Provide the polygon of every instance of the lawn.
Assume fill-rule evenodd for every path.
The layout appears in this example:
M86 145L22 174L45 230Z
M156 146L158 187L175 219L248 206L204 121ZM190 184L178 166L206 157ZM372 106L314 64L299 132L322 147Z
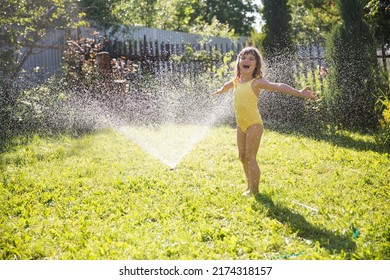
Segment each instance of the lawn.
M377 150L372 136L341 132L328 137L312 137L297 133L266 129L258 157L262 173L260 195L253 197L241 196L245 183L241 164L237 158L235 129L228 127L218 127L211 130L177 166L175 170L151 156L121 133L110 129L75 138L69 136L47 137L35 136L31 141L13 146L0 155L0 259L180 259L184 260L269 259L390 259L390 203L389 199L390 173L389 155Z

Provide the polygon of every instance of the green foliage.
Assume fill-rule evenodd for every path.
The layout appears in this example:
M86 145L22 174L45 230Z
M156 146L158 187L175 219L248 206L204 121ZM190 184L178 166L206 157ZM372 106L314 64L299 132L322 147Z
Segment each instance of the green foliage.
M293 68L295 61L295 46L292 40L291 13L287 0L263 0L263 17L265 21L265 25L263 29L264 35L262 39L262 52L266 68L266 78L272 82L279 82L288 84L294 87L295 83ZM303 103L300 99L285 95L270 93L267 98L268 102L264 105L268 117L284 121L295 122L300 119L303 111Z
M158 2L157 0L143 0L139 1L135 0L128 1L114 1L112 9L105 11L108 13L112 13L114 17L117 17L121 24L130 25L137 25L149 27L153 27L157 28L161 24L159 16L157 12L156 6ZM166 15L167 9L165 8L172 6L170 5L176 1L169 1L166 6L160 13Z
M357 24L361 22L363 18L363 11L362 6L363 0L352 1L348 0L337 0L336 4L342 20L346 23L353 23ZM354 26L357 27L357 25Z
M270 61L273 57L286 56L294 52L294 49L292 41L291 12L287 0L263 0L263 10L262 12L265 23L263 30L265 37L262 45L264 54L266 59Z
M14 127L18 125L17 119L14 114L15 105L18 94L18 91L15 90L12 85L8 80L1 76L0 77L0 143L4 143L5 143L7 139L13 136ZM0 151L2 145L0 144Z
M74 135L78 135L95 130L98 120L96 115L86 111L88 106L93 105L92 88L95 94L98 94L101 89L96 81L96 77L83 80L84 85L77 85L77 90L75 90L75 81L70 80L58 74L58 76L54 76L43 83L32 87L19 88L10 83L4 83L0 89L0 151L2 151L11 139L18 136L27 138L36 133L50 135L61 133L68 133ZM96 110L99 108L95 108L91 110Z
M13 109L13 118L18 120L19 126L12 130L19 135L23 135L27 136L38 132L57 133L60 131L66 131L67 125L65 121L64 116L71 112L69 110L65 105L66 99L70 97L65 90L66 81L60 77L53 77L43 84L28 89L20 90Z
M233 51L228 52L223 54L218 50L211 48L210 51L204 50L195 50L191 45L186 45L184 53L181 55L172 55L170 59L177 62L199 62L202 69L208 73L214 73L216 77L221 79L220 83L225 79L231 76L231 74L233 71L234 63L233 58L234 54Z
M262 172L261 195L248 198L241 195L245 185L241 164L237 159L235 129L226 127L216 128L172 171L139 148L120 134L110 130L77 138L62 136L51 138L34 137L29 144L19 144L0 155L0 259L147 259L239 259L243 260L274 259L390 259L388 243L390 228L388 195L389 175L389 156L376 151L372 136L340 132L316 140L297 134L290 135L268 130L263 139L260 158Z
M229 25L231 28L237 35L248 36L252 29L252 25L255 19L251 13L255 12L256 7L253 3L253 1L243 0L227 0L223 1L219 0L206 0L204 1L200 1L199 9L194 11L196 15L200 18L200 22L205 22L211 24L214 18L223 24Z
M382 112L380 120L380 132L378 135L378 142L383 144L388 149L386 150L390 151L390 95L386 96L387 95L383 95L378 101L377 106L379 111Z
M326 96L333 118L333 121L348 128L359 129L375 129L378 123L378 116L375 112L375 107L376 99L383 84L383 77L380 76L376 55L375 43L373 35L368 25L363 19L362 6L360 1L352 1L340 0L338 4L342 18L342 24L335 27L331 35L327 41L326 50L327 60L329 67L329 86Z
M222 60L222 64L219 66L217 68L215 72L216 77L218 77L221 81L224 80L228 79L233 75L231 74L234 70L235 60L232 58L234 58L234 54L231 50L230 52L224 54Z
M198 25L191 27L190 32L194 34L198 34L202 36L202 38L200 42L202 44L206 44L208 43L215 37L229 38L233 40L237 39L237 37L234 32L234 30L230 29L230 26L226 24L222 24L218 19L214 17L211 22L210 24L206 23L202 23Z
M334 0L288 0L291 7L292 15L292 25L293 27L295 40L300 43L312 40L324 39L331 31L332 27L338 23L340 19Z
M83 14L77 12L75 1L61 0L6 0L0 7L0 22L0 29L2 33L2 37L7 39L2 41L5 45L5 49L0 48L0 57L4 61L4 51L8 52L11 48L14 52L15 56L7 56L12 61L7 61L5 65L12 67L2 71L3 73L10 74L11 78L15 78L21 69L25 61L32 53L33 45L39 41L48 31L56 29L65 29L70 27L74 27L82 23L80 19ZM20 53L23 46L27 49L24 53Z
M20 117L20 103L18 100L24 89L24 81L26 77L23 77L20 72L27 58L32 54L34 46L46 34L51 30L60 29L64 29L76 26L81 23L80 18L83 15L77 12L75 1L61 0L7 0L1 2L0 9L0 139L2 142L15 133L19 133L18 130L24 131L31 128L22 125L23 122ZM19 80L15 84L15 79L19 76Z
M109 13L113 16L118 19L120 24L143 26L161 29L189 32L194 28L199 29L198 26L212 26L215 19L221 24L229 26L232 31L237 35L248 35L251 29L251 26L254 21L254 17L248 14L255 11L255 6L251 1L243 0L226 1L216 0L199 1L201 0L144 0L138 1L132 0L130 1L114 1L111 10L104 10Z
M320 40L328 37L334 26L339 24L341 17L336 4L337 1L331 0L289 0L292 13L292 24L294 32L295 40L301 43L313 39ZM375 36L379 44L389 43L390 27L389 17L390 9L390 0L362 0L361 2L365 5L364 12L364 16L370 25L375 31ZM351 1L354 6L360 1Z
M374 28L376 37L378 42L382 44L390 44L390 0L370 0L365 8L366 13L366 17L368 21Z
M86 19L94 21L103 27L108 28L114 25L118 25L118 19L112 11L118 1L96 0L79 0L78 5L79 9L85 13Z
M14 34L12 34L5 28L0 25L0 79L5 78L8 74L13 72L15 68L15 59L14 61L15 53L15 48L11 46L13 45L12 44L15 40L15 38L13 38Z
M249 41L251 45L256 46L262 46L264 37L264 33L258 32L254 29L253 29L250 34L248 41Z

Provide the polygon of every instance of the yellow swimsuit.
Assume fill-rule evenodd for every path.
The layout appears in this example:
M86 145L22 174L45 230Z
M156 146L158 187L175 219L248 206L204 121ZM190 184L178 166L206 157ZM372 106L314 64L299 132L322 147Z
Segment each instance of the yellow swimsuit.
M238 127L245 133L250 126L257 124L263 124L261 116L258 109L258 98L253 91L252 87L252 83L254 79L249 81L241 84L239 83L236 84L233 92L234 98L234 106L236 119Z

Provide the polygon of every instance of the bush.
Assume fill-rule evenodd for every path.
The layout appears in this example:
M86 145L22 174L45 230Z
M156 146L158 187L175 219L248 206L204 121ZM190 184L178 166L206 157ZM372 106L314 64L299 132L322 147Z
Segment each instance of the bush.
M6 79L0 78L0 142L3 143L8 138L12 136L12 128L15 124L15 120L13 110L15 103L16 96L16 92L10 83Z
M368 25L363 19L361 1L355 1L339 0L338 3L342 18L342 24L335 27L327 41L326 50L327 61L329 65L328 88L326 94L326 98L333 122L337 125L350 129L367 130L375 129L378 125L378 116L375 110L376 97L383 83L379 70L376 55L375 43L373 34Z
M264 36L260 36L256 40L261 41L262 45L262 51L265 63L265 75L267 79L273 82L279 82L288 84L295 87L295 81L294 74L292 69L295 62L295 47L292 38L291 13L287 0L279 0L275 1L263 0L263 14L266 24L264 27ZM262 113L265 118L274 119L286 122L296 123L298 120L302 120L304 108L304 103L301 99L278 93L267 93L267 97L261 100Z
M378 136L378 142L380 142L385 148L389 153L390 151L390 101L388 97L387 96L384 100L380 100L379 102L381 107L383 108L381 118L379 122L380 122L380 128Z

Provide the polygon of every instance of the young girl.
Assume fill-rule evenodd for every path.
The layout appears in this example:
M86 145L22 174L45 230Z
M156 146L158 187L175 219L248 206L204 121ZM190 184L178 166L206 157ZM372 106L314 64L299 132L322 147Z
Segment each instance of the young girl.
M213 92L212 96L225 93L233 89L235 114L237 125L237 139L239 158L243 165L247 183L247 188L244 195L258 194L260 175L260 170L256 158L264 128L262 119L258 110L258 99L261 90L276 91L299 97L314 99L316 98L315 93L309 90L308 86L301 90L298 90L288 85L281 83L271 83L262 77L262 63L259 51L255 48L251 47L246 47L239 54L236 61L234 79L226 83L219 89Z

